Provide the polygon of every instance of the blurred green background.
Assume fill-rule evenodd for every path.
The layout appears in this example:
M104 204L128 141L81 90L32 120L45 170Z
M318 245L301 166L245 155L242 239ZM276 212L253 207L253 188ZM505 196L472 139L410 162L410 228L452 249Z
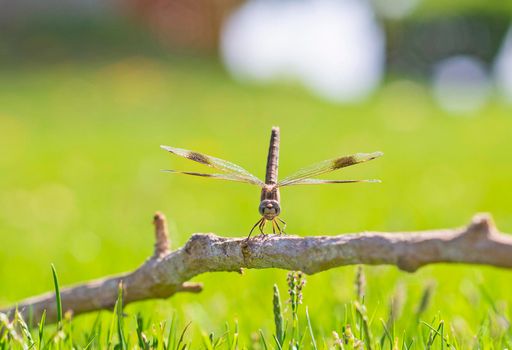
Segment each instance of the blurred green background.
M209 232L232 237L245 236L258 217L259 190L249 185L167 174L160 169L200 170L201 166L173 157L159 148L160 143L195 150L235 162L263 178L270 130L273 125L281 126L281 177L313 162L355 152L384 151L384 158L335 173L330 178L380 178L383 183L298 187L282 189L282 216L288 223L288 232L302 236L366 231L403 231L455 227L466 224L476 212L491 212L501 231L512 232L511 198L511 107L494 93L486 105L466 118L449 114L436 103L426 80L408 80L387 76L379 88L363 101L347 105L325 101L293 83L248 84L231 79L215 55L169 51L145 32L144 26L103 20L97 22L71 23L59 29L45 21L37 30L24 27L2 32L4 38L24 37L38 31L56 50L43 52L40 61L33 46L18 46L16 40L4 41L0 80L0 304L4 305L52 289L50 264L54 262L63 285L135 269L153 252L152 214L159 209L168 217L173 248L181 247L193 232ZM442 264L423 268L411 275L392 267L366 267L368 286L366 302L375 319L387 316L389 299L399 285L406 289L405 313L415 309L425 285L435 283L435 291L425 319L439 315L452 324L453 332L462 336L474 335L492 307L479 290L487 290L502 312L510 318L512 272L503 269ZM204 282L204 291L197 295L179 294L168 300L130 304L127 314L145 309L157 320L176 312L184 323L192 320L194 333L201 329L221 332L225 322L237 322L247 336L261 328L272 331L271 301L272 285L277 282L285 292L285 271L270 270L247 270L244 274L220 273L201 275L194 280ZM345 267L308 277L304 299L319 334L330 335L344 317L344 305L352 299L354 267ZM88 323L95 315L77 318L78 325ZM407 326L407 316L399 320Z

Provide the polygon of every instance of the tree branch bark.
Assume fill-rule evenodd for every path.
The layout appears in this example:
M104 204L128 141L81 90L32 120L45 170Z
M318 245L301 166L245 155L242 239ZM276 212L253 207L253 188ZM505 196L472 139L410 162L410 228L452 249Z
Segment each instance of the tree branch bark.
M425 265L435 263L455 263L478 264L507 268L512 268L512 236L500 233L495 227L489 214L477 214L468 226L461 228L412 232L387 233L383 232L368 232L330 236L299 237L290 235L269 235L252 238L225 238L210 234L193 234L184 247L171 252L164 215L157 213L154 218L156 240L154 255L133 272L97 280L61 289L61 297L64 312L69 311L76 315L102 309L111 309L115 303L118 285L122 280L124 291L124 304L147 299L167 298L178 292L201 292L202 284L186 282L193 277L206 272L225 271L241 272L242 268L278 268L288 270L301 270L309 275L336 267L355 264L382 265L395 265L402 270L412 272ZM16 305L25 318L30 312L36 320L46 308L48 322L56 321L55 293L48 293L21 301ZM13 313L14 305L0 312Z

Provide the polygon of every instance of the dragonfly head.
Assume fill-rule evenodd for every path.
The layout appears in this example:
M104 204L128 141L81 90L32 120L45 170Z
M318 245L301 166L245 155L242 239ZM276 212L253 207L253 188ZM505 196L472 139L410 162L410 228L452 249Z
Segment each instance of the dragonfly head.
M260 213L265 219L270 220L274 219L275 217L279 216L280 212L280 206L278 201L277 200L265 199L265 200L261 201L259 208Z

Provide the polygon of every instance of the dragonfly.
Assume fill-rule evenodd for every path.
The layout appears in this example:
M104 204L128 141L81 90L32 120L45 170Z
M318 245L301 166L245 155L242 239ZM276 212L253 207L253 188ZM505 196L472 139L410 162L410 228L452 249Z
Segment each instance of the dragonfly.
M221 173L201 173L188 171L170 170L162 170L166 172L240 182L256 185L261 188L259 211L261 218L254 224L249 233L248 239L257 226L262 235L268 222L272 224L272 233L285 234L286 222L280 218L281 211L280 196L280 189L284 187L298 185L334 184L365 182L370 183L381 182L372 178L368 180L339 180L319 179L315 177L343 168L369 161L382 156L383 152L363 153L358 153L326 160L303 168L278 181L279 152L280 142L280 127L272 127L270 142L268 153L265 180L263 181L240 166L225 160L194 151L162 145L159 147L173 154L196 162L221 171Z

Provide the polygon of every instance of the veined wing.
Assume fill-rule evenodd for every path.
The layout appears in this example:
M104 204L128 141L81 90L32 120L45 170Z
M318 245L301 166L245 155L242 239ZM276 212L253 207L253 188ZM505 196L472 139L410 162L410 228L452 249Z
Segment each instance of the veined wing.
M383 155L383 152L374 152L372 153L359 153L351 155L323 161L304 168L278 182L278 187L281 187L296 184L316 184L322 180L311 179L309 178L331 172L341 168L347 167L374 159ZM343 180L324 180L327 181L345 181ZM341 182L323 182L326 183L343 183Z
M334 180L316 179L312 179L308 178L308 179L299 180L288 185L307 185L326 184L330 184L349 183L380 183L381 181L377 179L354 180Z
M185 172L170 170L168 171L172 172L186 174L190 175L210 177L234 181L245 182L258 185L259 186L264 186L263 182L243 168L235 164L222 159L217 158L193 151L161 145L161 148L171 153L225 172L228 174L205 174L190 172Z
M249 183L254 184L260 184L258 183L252 182L247 179L243 178L230 174L225 174L205 173L191 172L187 171L169 170L165 169L167 170L162 170L165 172L181 174L196 176L203 177L213 178L217 179L233 181Z

